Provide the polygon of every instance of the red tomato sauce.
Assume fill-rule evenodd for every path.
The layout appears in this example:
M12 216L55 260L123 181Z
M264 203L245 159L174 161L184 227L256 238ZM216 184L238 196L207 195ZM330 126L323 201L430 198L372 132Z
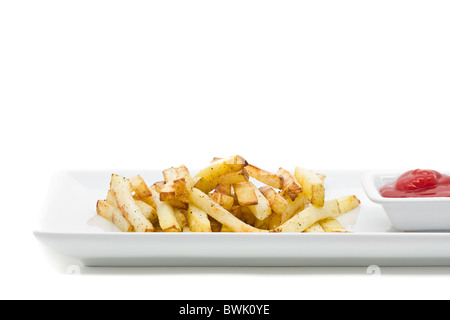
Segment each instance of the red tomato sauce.
M416 169L407 172L403 174L395 181L382 187L380 190L380 194L384 197L391 198L424 197L450 197L450 176L442 174L433 170L429 170Z

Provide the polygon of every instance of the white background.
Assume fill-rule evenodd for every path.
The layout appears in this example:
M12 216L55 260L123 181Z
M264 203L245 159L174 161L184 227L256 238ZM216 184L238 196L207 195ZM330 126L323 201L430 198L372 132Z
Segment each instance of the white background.
M193 299L406 298L449 298L450 268L383 268L381 276L367 276L365 268L178 268L81 270L82 276L66 276L68 261L49 253L39 245L32 235L33 223L43 203L52 172L62 169L161 169L180 164L199 168L213 157L239 154L265 168L299 165L311 168L337 169L428 168L449 170L449 118L444 112L450 107L450 3L446 1L247 1L96 1L0 1L0 135L1 143L0 298L95 298Z

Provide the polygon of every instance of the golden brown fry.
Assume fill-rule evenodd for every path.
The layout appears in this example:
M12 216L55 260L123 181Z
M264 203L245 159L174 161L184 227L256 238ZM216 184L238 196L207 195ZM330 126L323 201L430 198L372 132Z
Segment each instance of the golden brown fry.
M295 199L294 201L291 200L289 196L286 195L287 205L286 209L282 214L281 222L283 223L290 219L296 214L304 209L309 203L307 199L302 195L304 194L299 194Z
M167 169L163 171L163 175L165 180L165 184L159 192L161 201L168 201L176 199L183 202L187 202L188 198L188 194L194 185L193 180L187 168L183 165L179 167L174 167Z
M280 168L277 173L279 175L283 178L283 182L282 191L292 199L290 200L295 200L298 195L302 192L302 188L295 178L291 173L286 170L282 168Z
M220 183L216 185L215 190L217 192L228 196L232 196L232 186L233 185L224 183Z
M272 212L269 202L261 192L254 184L250 182L253 189L258 199L258 203L255 205L248 206L248 207L258 220L263 220L270 216Z
M208 219L208 215L203 211L197 207L193 205L189 205L189 207L187 211L186 212L186 216L188 221L189 227L192 232L212 232L210 220Z
M267 185L277 189L282 189L283 185L283 177L277 174L272 173L249 164L244 168L248 173L251 177Z
M342 213L346 213L356 208L360 205L360 200L354 195L350 195L352 196L345 196L337 199L338 203L339 203L339 207Z
M157 207L157 212L159 224L164 232L180 232L181 229L177 221L174 211L173 207L169 203L164 201L160 201L160 194L156 191L156 187L153 185L151 188L153 201L154 201Z
M257 205L258 203L258 197L253 187L253 184L249 181L243 181L245 182L238 183L233 185L234 191L238 201L241 206L246 206Z
M324 229L325 232L347 232L343 226L335 219L331 218L327 219L319 221L320 226Z
M158 221L157 211L151 206L145 202L141 200L135 200L136 203L140 209L143 215L153 224L157 223Z
M301 186L304 194L306 198L310 201L312 205L314 205L318 207L322 207L324 203L325 199L325 191L322 179L318 175L311 171L300 167L296 167L294 175L297 181Z
M271 206L272 211L280 215L284 213L288 205L288 203L286 199L281 196L281 194L277 193L272 187L268 186L264 186L258 189L260 190L260 191L265 197L269 202L270 208Z
M143 179L140 175L136 175L136 176L129 178L132 188L134 192L134 197L139 199L144 198L151 196L151 192L147 185Z
M158 181L154 183L150 188L150 189L154 189L155 190L159 193L163 188L165 184L165 182L163 181Z
M123 232L133 232L134 230L133 226L124 218L121 211L117 207L112 205L106 201L100 199L97 203L97 213L104 218L112 222L119 229Z
M187 219L184 211L180 209L176 208L174 208L174 214L178 224L182 230L183 228L188 225Z
M111 189L115 197L118 207L121 211L123 215L130 223L134 228L135 232L150 232L154 231L154 228L150 221L143 215L139 207L136 203L132 195L132 189L130 181L124 177L117 175L113 174L111 180Z
M207 195L195 187L190 194L190 199L193 204L198 207L205 212L210 216L215 219L222 224L226 225L234 231L237 232L268 232L265 230L260 230L249 225L238 219L233 215L215 202Z
M214 192L210 194L211 199L212 199L221 206L228 211L232 209L234 205L234 197L223 194L218 192Z
M290 219L274 230L277 232L302 232L308 228L316 222L322 220L329 218L335 218L341 214L337 200L330 200L325 202L324 206L320 208L314 206L310 206L304 210L300 212L295 215Z
M322 227L319 222L316 222L308 228L303 231L303 232L308 233L324 233L325 231Z
M236 155L231 157L220 159L214 161L196 175L197 178L202 178L196 183L195 187L205 193L207 193L214 189L217 183L219 183L217 180L218 177L231 173L239 171L247 164L246 160L240 156Z

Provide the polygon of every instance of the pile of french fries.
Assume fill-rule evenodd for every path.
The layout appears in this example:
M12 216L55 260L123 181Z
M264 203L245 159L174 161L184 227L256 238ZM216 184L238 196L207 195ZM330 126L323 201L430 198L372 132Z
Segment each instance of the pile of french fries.
M214 158L210 164L193 177L185 166L173 167L163 171L164 181L157 181L149 187L140 175L128 178L113 173L106 199L97 201L97 214L114 223L122 232L281 232L348 232L335 218L358 207L361 201L353 195L331 200L325 200L324 176L298 166L293 174L281 167L276 173L269 172L248 163L243 157L237 155L226 158ZM257 184L264 185L258 188Z

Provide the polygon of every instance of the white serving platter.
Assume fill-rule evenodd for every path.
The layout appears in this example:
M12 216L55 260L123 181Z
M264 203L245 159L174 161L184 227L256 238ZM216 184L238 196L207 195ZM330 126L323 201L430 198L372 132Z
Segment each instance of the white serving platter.
M35 236L42 244L59 253L78 259L86 266L280 266L450 266L450 232L402 232L393 227L382 207L368 199L361 186L362 171L319 171L327 175L325 187L327 199L354 194L361 200L361 206L339 218L340 222L352 233L279 233L259 234L237 233L122 233L111 223L96 215L96 201L105 198L111 175L111 171L68 171L55 174L50 185L47 199L34 231ZM120 171L115 173L130 177L138 173L149 183L163 179L160 171Z

